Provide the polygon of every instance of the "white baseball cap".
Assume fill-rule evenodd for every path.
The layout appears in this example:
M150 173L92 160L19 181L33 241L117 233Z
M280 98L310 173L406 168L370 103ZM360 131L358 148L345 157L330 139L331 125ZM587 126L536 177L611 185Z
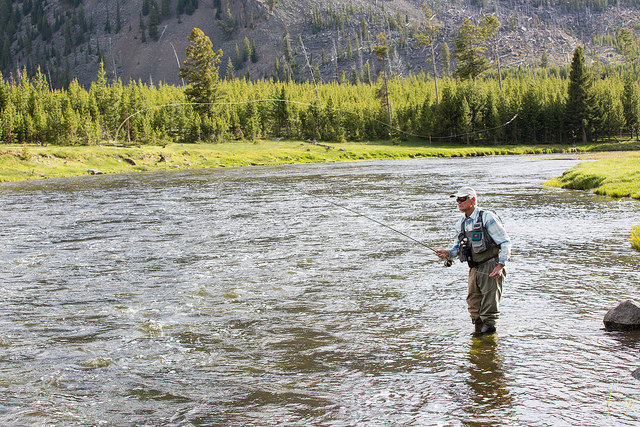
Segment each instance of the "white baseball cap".
M465 187L461 187L456 193L450 195L450 197L456 197L456 198L460 197L464 197L477 198L477 195L475 191L472 187L466 186Z

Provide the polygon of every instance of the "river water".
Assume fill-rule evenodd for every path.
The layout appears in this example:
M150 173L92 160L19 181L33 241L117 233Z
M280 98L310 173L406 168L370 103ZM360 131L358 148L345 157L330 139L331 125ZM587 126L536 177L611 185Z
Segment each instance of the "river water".
M573 158L511 157L433 159L260 167L61 179L0 185L0 290L0 424L5 425L176 425L255 426L296 425L350 426L501 425L635 425L640 417L640 382L630 374L640 366L640 334L604 332L602 318L609 308L638 295L640 255L629 247L629 230L640 222L640 202L595 196L589 192L544 188L542 183L578 163ZM448 194L463 183L475 186L482 206L497 210L511 235L514 247L503 297L497 335L476 339L465 307L467 266L459 263L448 269L426 248L378 224L332 204L327 199L371 217L436 248L451 244L454 223L459 213Z

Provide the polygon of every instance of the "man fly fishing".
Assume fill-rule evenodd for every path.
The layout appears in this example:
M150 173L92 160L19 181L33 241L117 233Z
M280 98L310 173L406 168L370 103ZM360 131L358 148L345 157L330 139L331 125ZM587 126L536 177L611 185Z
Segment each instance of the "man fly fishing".
M499 316L499 304L506 275L505 265L511 254L511 241L499 217L491 211L483 210L478 207L477 195L474 189L470 187L463 187L450 197L455 197L459 210L465 214L456 223L456 235L453 247L449 249L439 249L435 251L437 256L442 259L459 258L461 262L468 262L469 268L467 303L472 322L475 326L475 332L479 334L493 334L496 330L496 323Z

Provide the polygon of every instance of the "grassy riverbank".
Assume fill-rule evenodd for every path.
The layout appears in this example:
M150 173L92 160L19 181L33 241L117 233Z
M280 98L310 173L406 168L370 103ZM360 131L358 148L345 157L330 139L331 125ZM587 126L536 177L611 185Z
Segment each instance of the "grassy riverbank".
M568 170L561 176L548 181L545 185L571 189L588 189L598 194L619 198L629 198L640 199L640 152L632 153L609 153L599 160L592 162L583 162ZM630 240L633 247L640 252L640 224L632 229Z
M567 171L561 176L548 181L546 185L572 189L591 189L595 194L605 195L618 198L625 197L640 199L640 153L619 153L615 154L609 153L606 157L594 162L587 162L581 163Z
M0 182L84 175L205 168L320 162L393 159L416 157L456 157L518 154L581 153L640 149L637 142L569 146L551 145L527 146L506 145L502 146L467 146L448 144L427 145L424 141L393 144L389 141L354 143L333 143L317 144L301 141L284 141L263 140L256 143L240 142L213 144L171 144L164 146L41 146L33 145L11 146L0 146Z

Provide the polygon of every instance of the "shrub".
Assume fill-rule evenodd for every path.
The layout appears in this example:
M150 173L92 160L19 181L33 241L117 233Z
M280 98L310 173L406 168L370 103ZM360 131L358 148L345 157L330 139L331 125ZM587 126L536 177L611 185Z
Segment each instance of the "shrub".
M640 251L640 224L632 228L631 241L632 247L637 250Z

